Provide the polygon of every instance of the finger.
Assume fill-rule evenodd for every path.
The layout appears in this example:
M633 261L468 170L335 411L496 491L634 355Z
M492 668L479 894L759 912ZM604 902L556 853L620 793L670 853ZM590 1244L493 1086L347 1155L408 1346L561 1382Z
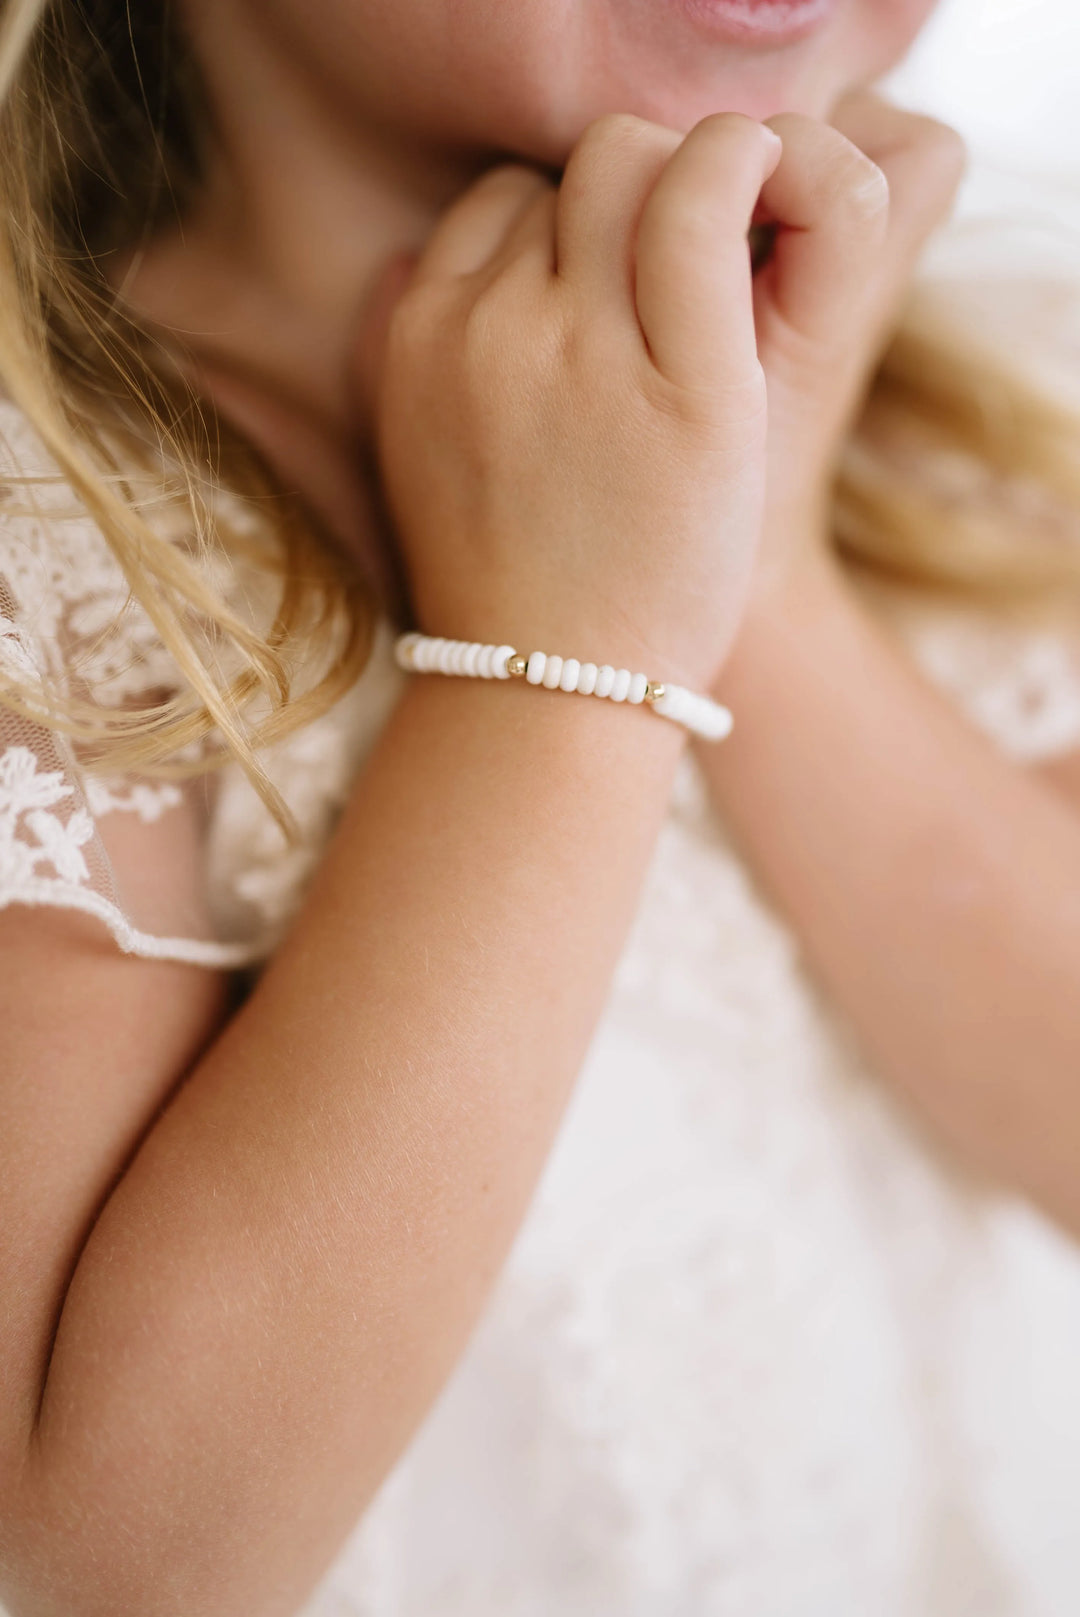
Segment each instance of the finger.
M552 185L546 183L512 223L502 243L489 261L492 270L504 269L512 262L542 271L546 275L554 274L556 262L555 240L558 193Z
M559 191L556 219L556 265L560 278L579 287L598 304L634 292L634 242L642 210L663 169L681 143L682 135L631 115L613 114L594 121L582 136L569 159Z
M930 118L903 111L871 92L860 91L844 98L835 109L832 121L837 129L876 163L886 176L890 191L887 268L894 287L906 285L929 235L950 213L966 166L966 149L960 136L948 126Z
M378 383L391 317L403 292L415 274L418 255L404 251L392 255L379 270L362 308L353 345L350 374L353 396L362 423L367 427L373 419Z
M758 334L765 364L770 343L795 337L814 345L831 342L851 329L869 296L883 252L889 220L888 180L875 163L853 143L829 125L797 115L781 115L769 121L783 141L783 157L761 192L762 213L777 225L772 255L756 279L755 294Z
M710 389L757 374L757 355L752 316L750 253L746 236L762 186L780 159L781 141L763 125L735 113L708 117L691 130L666 165L644 206L637 235L636 296L638 315L655 364L671 380L691 389Z
M538 196L553 189L549 181L535 170L515 164L492 169L478 181L443 214L428 241L416 270L417 283L473 274L484 268L499 251L513 227Z

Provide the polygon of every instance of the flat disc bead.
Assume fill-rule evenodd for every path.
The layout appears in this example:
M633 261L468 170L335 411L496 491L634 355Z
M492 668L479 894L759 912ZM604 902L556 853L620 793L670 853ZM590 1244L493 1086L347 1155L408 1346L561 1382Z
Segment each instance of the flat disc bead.
M647 676L639 672L632 675L626 699L629 703L638 704L643 703L648 684Z
M566 693L576 691L581 667L579 660L574 658L567 658L563 663L559 684L559 688Z
M563 660L561 656L553 655L548 655L541 683L546 689L554 689L558 687L561 679Z
M586 662L580 666L576 688L579 693L589 695L595 693L598 671L596 663Z
M616 671L610 695L610 699L615 702L625 701L631 685L632 676L629 670L620 668Z
M534 651L529 656L527 664L526 677L527 682L533 685L540 685L544 676L547 660L546 654L541 651Z
M469 643L463 662L464 673L471 677L477 677L480 671L479 661L483 648L482 643Z
M400 637L395 644L395 660L399 666L405 669L410 669L414 667L413 656L418 640L417 634L411 633Z
M615 678L615 669L610 665L601 665L598 669L594 694L600 697L606 697L610 695Z
M494 649L491 660L492 676L504 680L510 678L507 668L507 660L515 654L514 646L502 644Z
M493 659L497 648L491 644L483 644L477 660L476 671L481 678L489 679L493 677Z

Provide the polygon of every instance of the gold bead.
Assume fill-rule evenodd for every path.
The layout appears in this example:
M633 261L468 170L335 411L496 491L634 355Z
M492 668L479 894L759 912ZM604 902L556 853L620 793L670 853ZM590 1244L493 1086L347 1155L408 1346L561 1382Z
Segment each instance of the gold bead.
M515 654L507 659L506 667L508 675L512 677L521 677L527 672L527 657L519 653Z
M645 700L649 702L653 702L665 695L665 686L660 682L648 682L645 693Z

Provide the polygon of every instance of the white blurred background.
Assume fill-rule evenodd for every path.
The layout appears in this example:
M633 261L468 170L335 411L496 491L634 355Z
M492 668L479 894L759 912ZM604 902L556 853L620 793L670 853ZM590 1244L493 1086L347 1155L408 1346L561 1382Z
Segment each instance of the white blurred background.
M988 285L1003 278L1025 289L1022 322L1030 343L1040 322L1045 328L1041 365L1046 377L1080 402L1080 173L1080 0L942 0L941 8L886 88L898 101L953 123L967 139L972 160L952 228L937 235L923 262L934 277L955 278L969 293L975 280ZM1071 288L1066 312L1056 289Z
M892 89L901 101L951 121L966 135L977 155L1005 168L1052 170L1080 175L1080 0L943 0L942 7L900 72L893 76Z

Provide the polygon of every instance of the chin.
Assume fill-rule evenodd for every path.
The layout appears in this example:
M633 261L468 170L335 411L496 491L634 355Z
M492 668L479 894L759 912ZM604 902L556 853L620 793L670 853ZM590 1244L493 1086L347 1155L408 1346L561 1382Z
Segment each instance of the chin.
M733 111L761 120L785 111L826 119L844 92L874 83L903 56L934 6L934 0L610 0L589 9L592 34L569 96L542 50L532 57L538 70L534 79L520 58L493 110L502 127L504 149L552 166L561 167L585 126L607 112L629 112L683 133L711 113ZM551 100L551 84L560 83L558 99Z

